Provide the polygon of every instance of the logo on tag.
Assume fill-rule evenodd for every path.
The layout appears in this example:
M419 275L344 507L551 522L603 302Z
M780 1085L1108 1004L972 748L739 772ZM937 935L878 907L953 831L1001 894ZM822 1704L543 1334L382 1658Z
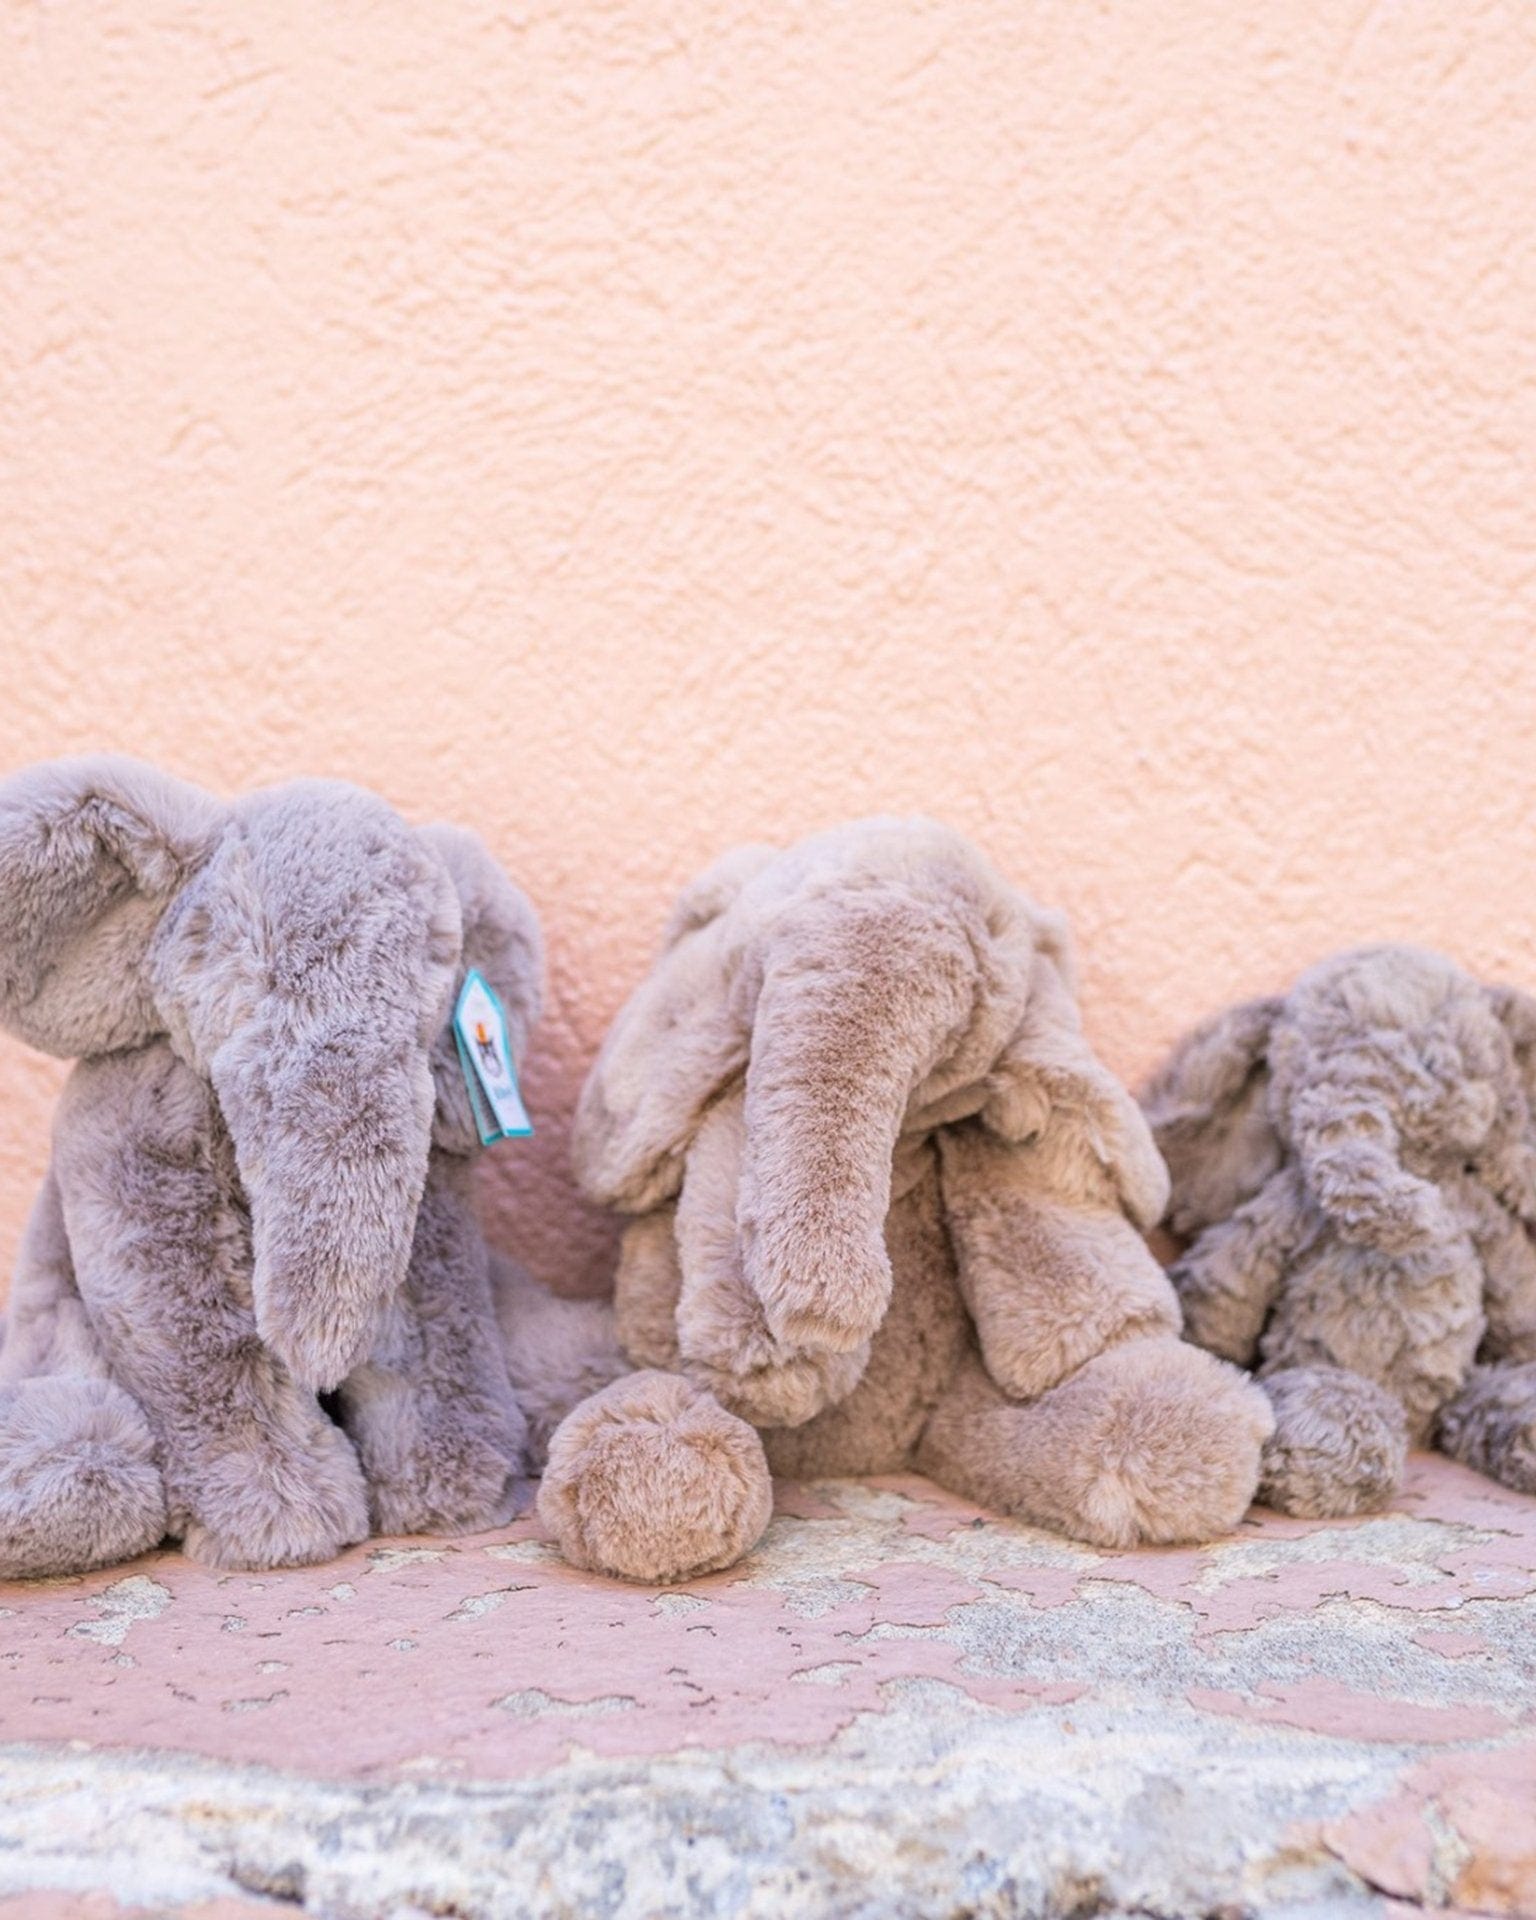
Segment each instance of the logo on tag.
M534 1130L521 1096L513 1063L506 1017L498 997L478 969L470 969L459 995L453 1018L454 1035L481 1143L488 1146L504 1138L530 1136Z

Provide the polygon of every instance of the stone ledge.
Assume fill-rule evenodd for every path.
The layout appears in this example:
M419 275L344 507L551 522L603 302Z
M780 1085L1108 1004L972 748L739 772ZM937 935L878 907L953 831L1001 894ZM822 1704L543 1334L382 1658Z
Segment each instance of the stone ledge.
M916 1479L785 1487L763 1546L737 1570L670 1590L632 1588L572 1573L527 1520L496 1536L446 1542L374 1542L325 1567L260 1576L208 1573L169 1553L80 1581L0 1586L0 1917L143 1910L216 1920L284 1907L321 1914L584 1915L1283 1915L1536 1912L1536 1506L1442 1460L1421 1457L1394 1512L1352 1523L1299 1523L1256 1514L1235 1539L1199 1549L1105 1555L981 1513Z

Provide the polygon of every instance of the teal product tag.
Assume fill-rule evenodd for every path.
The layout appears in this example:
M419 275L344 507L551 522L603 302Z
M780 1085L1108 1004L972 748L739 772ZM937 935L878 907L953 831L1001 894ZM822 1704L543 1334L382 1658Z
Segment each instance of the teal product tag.
M459 994L453 1018L454 1035L481 1143L487 1146L506 1138L531 1136L534 1130L521 1095L512 1058L506 1017L499 998L478 969L470 969Z

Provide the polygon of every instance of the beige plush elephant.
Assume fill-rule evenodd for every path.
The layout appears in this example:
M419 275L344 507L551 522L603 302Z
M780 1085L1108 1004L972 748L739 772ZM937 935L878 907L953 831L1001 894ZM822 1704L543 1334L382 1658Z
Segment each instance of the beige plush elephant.
M1256 1366L1276 1412L1277 1428L1265 1451L1261 1499L1295 1515L1345 1514L1382 1505L1397 1488L1407 1444L1431 1444L1520 1490L1536 1493L1536 1001L1511 989L1485 987L1442 956L1407 946L1380 946L1338 955L1306 972L1286 995L1243 1003L1200 1025L1176 1049L1145 1092L1145 1109L1173 1174L1169 1226L1188 1245L1172 1270L1191 1338L1232 1362Z
M1263 1395L1234 1369L1181 1342L1178 1302L1141 1236L1163 1212L1167 1175L1139 1109L1090 1051L1080 1028L1065 924L1010 887L959 835L925 820L869 819L782 851L752 846L726 857L687 890L672 916L657 965L618 1017L582 1094L575 1135L576 1169L589 1195L630 1215L617 1280L618 1331L638 1371L580 1405L554 1435L540 1509L573 1562L645 1581L678 1578L731 1563L767 1523L771 1470L800 1477L919 1469L970 1498L1084 1539L1111 1545L1195 1539L1231 1529L1250 1502L1271 1417Z

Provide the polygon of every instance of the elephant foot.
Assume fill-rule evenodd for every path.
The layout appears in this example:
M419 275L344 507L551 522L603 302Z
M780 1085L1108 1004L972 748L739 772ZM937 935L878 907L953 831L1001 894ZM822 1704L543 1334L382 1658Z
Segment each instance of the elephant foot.
M308 1434L265 1434L260 1442L222 1452L216 1458L198 1460L195 1506L183 1529L183 1547L189 1559L220 1569L256 1570L324 1562L369 1536L368 1497L357 1456L345 1435L317 1412L314 1425Z
M38 1376L0 1394L0 1578L25 1578L78 1573L131 1559L158 1546L167 1531L166 1501L152 1434L139 1406L121 1389L103 1378Z
M1264 1395L1234 1367L1171 1337L1132 1341L1097 1356L1033 1402L1010 1401L973 1358L936 1409L919 1449L917 1465L941 1484L987 1505L1104 1548L1181 1543L1215 1537L1236 1527L1255 1494L1262 1445L1273 1424Z
M1406 1417L1399 1403L1379 1385L1346 1369L1322 1365L1280 1369L1261 1380L1275 1414L1275 1432L1264 1448L1258 1502L1282 1513L1300 1517L1340 1517L1379 1509L1388 1503L1400 1484L1407 1447Z
M347 1406L344 1425L358 1453L367 1483L373 1533L403 1535L423 1533L454 1535L488 1531L506 1524L517 1510L525 1457L526 1425L515 1402L504 1393L499 1405L466 1391L458 1400L410 1391L384 1391Z
M619 1379L578 1406L555 1431L539 1495L538 1510L571 1565L644 1583L672 1583L729 1566L756 1543L771 1516L772 1486L762 1444L757 1432L684 1378L658 1371L643 1371Z
M1437 1437L1440 1448L1450 1456L1519 1492L1536 1495L1536 1362L1475 1368L1461 1392L1441 1411Z
M451 1476L429 1470L385 1484L370 1482L369 1499L372 1532L382 1535L436 1534L450 1536L483 1533L507 1525L515 1516L519 1508L520 1458L486 1442L455 1463L460 1470Z
M1081 1537L1102 1545L1173 1544L1209 1539L1233 1531L1254 1499L1262 1447L1272 1421L1263 1397L1237 1368L1174 1337L1130 1341L1095 1358L1045 1399L1073 1390L1082 1397L1081 1418L1088 1438L1079 1508Z

